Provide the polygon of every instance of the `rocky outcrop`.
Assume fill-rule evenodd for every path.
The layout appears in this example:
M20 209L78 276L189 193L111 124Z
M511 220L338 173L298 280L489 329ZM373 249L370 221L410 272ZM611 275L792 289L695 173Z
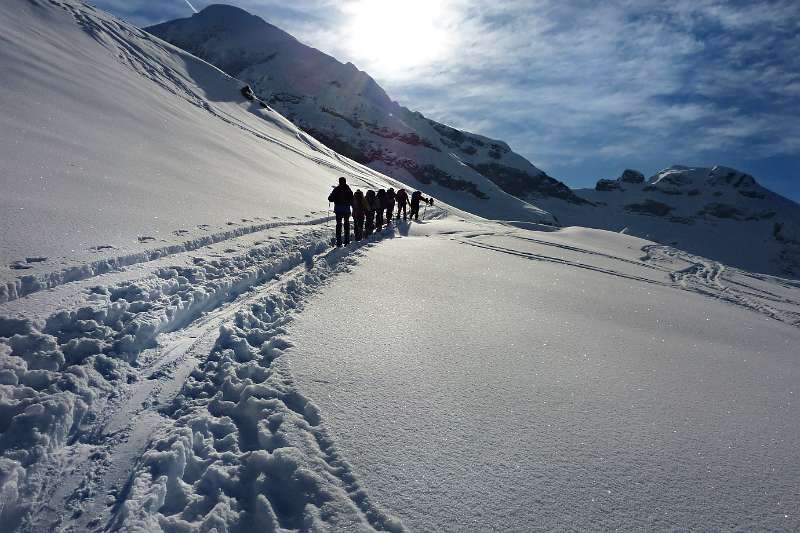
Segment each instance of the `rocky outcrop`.
M630 169L626 169L618 179L618 181L623 183L638 184L644 183L645 179L644 175L640 172L635 170Z

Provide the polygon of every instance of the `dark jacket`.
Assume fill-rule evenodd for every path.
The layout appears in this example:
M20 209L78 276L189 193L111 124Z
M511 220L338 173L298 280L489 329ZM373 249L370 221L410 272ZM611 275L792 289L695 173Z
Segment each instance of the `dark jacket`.
M386 209L388 206L388 201L386 195L386 191L382 189L377 192L376 197L377 204L379 209Z
M334 203L336 213L337 212L345 212L349 213L353 198L353 192L347 184L338 184L333 190L327 200Z
M396 201L399 206L402 206L408 203L408 195L405 189L401 189L396 193L395 197Z
M368 211L374 211L378 209L378 205L377 203L375 191L370 190L365 194L365 199L368 205Z
M412 193L410 203L412 207L418 207L421 202L429 203L429 199L423 197L421 191L416 191Z
M352 209L352 213L354 218L363 218L365 214L368 209L368 205L362 191L358 190L353 194Z
M387 191L386 195L387 203L386 207L389 208L393 208L393 207L395 203L395 196L396 196L395 192L393 188L391 188Z

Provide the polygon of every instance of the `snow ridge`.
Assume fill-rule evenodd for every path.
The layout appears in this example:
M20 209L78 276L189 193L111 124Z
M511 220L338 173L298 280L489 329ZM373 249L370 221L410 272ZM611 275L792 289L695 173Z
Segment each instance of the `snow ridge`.
M190 18L172 21L147 28L149 32L204 59L246 82L268 103L313 137L353 160L436 196L456 206L488 218L522 220L555 224L554 217L529 203L541 196L554 196L579 204L584 202L560 182L548 176L501 141L458 130L427 118L392 101L373 79L350 63L342 64L334 58L303 44L276 27L235 7L213 4Z

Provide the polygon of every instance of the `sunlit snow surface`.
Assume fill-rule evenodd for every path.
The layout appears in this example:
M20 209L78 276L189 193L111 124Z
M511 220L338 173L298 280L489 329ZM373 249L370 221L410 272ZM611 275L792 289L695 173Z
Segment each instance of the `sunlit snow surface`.
M649 241L602 231L570 227L556 232L529 231L476 219L437 202L422 223L404 224L341 250L333 248L324 200L335 177L345 173L353 184L398 185L307 138L276 112L242 98L239 81L123 22L74 0L13 0L0 5L0 66L0 187L0 531L336 531L596 529L798 529L797 350L800 320L800 282L746 272Z
M346 276L317 296L290 329L292 370L305 394L317 404L338 447L368 491L410 529L422 531L525 531L537 529L707 529L794 530L800 527L798 489L800 471L798 391L800 331L792 326L668 283L671 278L640 251L646 241L592 230L568 230L559 234L538 234L495 227L454 227L451 235L418 235L379 244Z

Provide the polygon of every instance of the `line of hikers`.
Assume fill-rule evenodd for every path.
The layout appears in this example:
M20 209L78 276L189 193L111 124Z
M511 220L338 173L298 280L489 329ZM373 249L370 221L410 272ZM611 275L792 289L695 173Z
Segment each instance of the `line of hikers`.
M396 193L392 187L387 190L381 189L377 191L369 190L365 193L358 189L354 192L348 186L344 177L339 177L339 183L328 196L328 201L334 203L334 211L336 218L336 246L348 245L350 241L350 217L352 212L354 223L354 239L358 241L391 224L392 218L399 219L402 211L403 220L407 220L407 207L410 207L410 218L418 221L420 204L433 205L433 198L423 198L421 191L415 191L409 196L405 189L399 189ZM394 213L395 205L397 209L396 216ZM344 237L341 235L344 228Z

